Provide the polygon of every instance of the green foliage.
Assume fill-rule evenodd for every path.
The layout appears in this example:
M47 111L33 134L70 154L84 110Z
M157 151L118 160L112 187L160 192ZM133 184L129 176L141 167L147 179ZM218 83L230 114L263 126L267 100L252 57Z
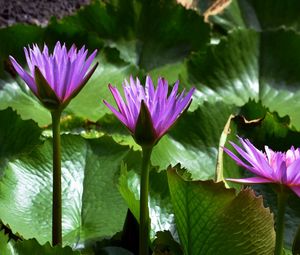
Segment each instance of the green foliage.
M96 121L103 117L106 113L110 113L109 109L102 103L104 99L113 105L113 98L108 88L108 84L111 84L120 88L124 79L126 78L128 79L131 74L133 75L137 73L136 67L132 64L124 63L116 65L108 62L102 54L95 59L95 61L99 62L100 67L98 67L88 83L85 86L78 96L72 100L66 111L71 114L92 121Z
M62 168L63 192L62 196L63 204L63 235L64 243L75 247L80 244L84 244L88 240L109 236L121 230L126 212L126 206L118 192L116 184L120 163L128 153L129 148L115 143L112 139L105 137L94 140L86 140L78 136L64 135L62 139ZM21 233L24 238L36 238L42 244L51 240L51 214L52 188L52 149L50 138L42 145L38 147L29 154L10 161L4 169L4 176L0 185L0 218L16 232Z
M285 27L294 29L299 30L300 22L298 12L300 5L299 1L295 0L284 1L278 0L266 0L262 1L258 0L232 0L230 5L227 6L224 11L214 16L211 16L210 20L214 23L222 27L227 30L238 28L249 28L254 29L258 31L271 29L275 29L279 27Z
M0 232L0 245L1 255L26 255L30 254L35 255L42 255L40 254L47 255L79 255L80 253L72 250L70 247L53 247L48 243L42 246L34 239L26 240L17 242L12 240L9 240L8 236L6 235L2 232Z
M171 197L174 208L175 218L181 243L184 250L184 254L190 255L197 254L229 254L273 254L275 235L273 226L274 222L269 210L263 207L262 198L257 198L251 190L243 190L237 196L233 189L227 190L222 183L215 183L211 181L185 181L176 173L176 169L170 169L168 172L168 177Z
M23 86L25 84L19 85L15 82L8 82L0 81L0 84L3 84L3 88L0 91L0 99L1 97L0 105L0 109L3 110L9 107L17 111L18 114L24 119L31 119L38 123L41 126L45 126L51 122L51 116L49 112L44 108L30 91L27 87Z
M0 77L8 76L4 74L4 69L12 70L8 63L8 56L12 54L15 58L20 60L21 62L25 62L25 57L23 51L23 47L33 43L42 43L43 32L42 28L37 26L29 25L16 24L16 25L9 27L0 29L0 55L2 60L0 63Z
M0 159L4 159L6 158L15 156L24 153L28 152L33 149L33 147L40 143L39 139L41 134L41 130L39 128L36 123L31 120L24 121L20 119L20 117L10 108L0 111L0 120L1 124L0 127Z
M150 172L150 186L149 190L150 194L149 205L150 210L149 214L151 221L151 239L154 239L156 232L166 230L174 230L174 220L171 202L168 187L166 186L167 180L166 172L165 171L158 173L153 168ZM139 186L140 180L140 169L139 165L140 161L136 162L133 161L134 165L131 163L133 170L127 171L127 166L122 166L121 171L121 175L119 181L119 189L129 208L137 220L139 220L139 198L140 190ZM136 158L140 156L135 154L130 156L127 161L129 165L133 158Z
M215 169L220 136L228 118L235 107L218 102L212 107L213 104L206 103L200 108L193 112L186 112L178 121L168 135L163 138L154 149L152 157L152 163L159 166L162 169L166 169L170 164L174 166L179 163L185 168L189 169L194 179L199 179L203 180L212 179L215 177Z
M222 37L219 44L210 46L205 53L200 52L191 56L188 62L188 83L194 83L203 96L199 98L199 104L206 100L212 102L219 101L240 106L244 105L250 99L261 102L272 111L277 111L280 116L289 115L294 126L299 129L300 125L300 121L298 111L300 95L298 90L300 78L297 66L299 65L300 58L298 46L300 42L300 38L298 34L293 31L281 30L261 32L245 29L240 29L232 31L227 37ZM277 50L283 47L286 50Z

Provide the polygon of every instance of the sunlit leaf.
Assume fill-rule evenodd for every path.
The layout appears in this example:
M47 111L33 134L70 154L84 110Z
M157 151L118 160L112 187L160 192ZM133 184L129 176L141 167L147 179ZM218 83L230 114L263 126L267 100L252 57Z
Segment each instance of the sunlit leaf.
M62 137L62 173L63 191L62 195L63 205L63 235L64 243L75 247L89 240L113 235L117 231L121 231L127 208L117 189L117 175L120 164L129 151L128 147L118 145L113 140L106 137L94 140L86 140L78 136L66 135ZM5 224L9 224L13 231L19 233L26 238L36 238L42 244L51 240L52 162L52 145L51 140L47 140L43 145L38 147L27 156L21 156L9 162L5 169L4 176L0 184L0 217Z
M273 254L275 242L274 222L270 211L263 206L262 198L257 198L251 190L245 190L236 195L234 189L229 190L225 188L223 183L214 183L211 181L185 181L177 174L175 169L170 169L168 173L170 192L174 209L176 223L181 243L185 253L189 255L214 254L230 255L235 254Z
M222 39L218 45L211 45L206 53L199 52L192 56L188 64L187 80L185 84L195 84L199 92L195 100L200 104L206 100L211 102L222 101L229 104L234 104L238 106L242 106L250 99L261 102L272 111L277 111L280 116L290 115L292 125L300 129L300 115L298 114L300 105L300 94L298 89L300 82L300 74L298 71L298 67L300 60L300 35L292 31L282 30L263 32L262 33L251 30L236 30L229 34L228 37Z
M79 255L80 253L72 250L70 247L58 247L60 246L52 247L48 242L44 245L40 245L35 239L20 241L9 240L7 235L6 235L2 232L0 232L0 247L1 255L26 255L30 254L35 255L39 255L43 254L44 255Z

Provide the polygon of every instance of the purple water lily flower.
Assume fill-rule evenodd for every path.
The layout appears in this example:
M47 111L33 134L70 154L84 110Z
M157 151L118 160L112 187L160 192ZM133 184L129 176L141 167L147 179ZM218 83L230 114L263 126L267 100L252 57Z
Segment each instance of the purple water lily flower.
M232 142L230 142L237 152L244 158L245 162L240 159L233 153L229 150L225 148L224 150L231 158L235 160L237 164L243 167L251 172L257 176L254 177L238 179L228 178L226 180L235 182L248 184L269 183L276 183L285 185L292 190L300 197L300 148L295 149L293 146L286 152L275 152L266 146L265 147L265 153L259 150L247 139L239 138L240 143L243 145L244 149L241 148Z
M151 126L150 128L146 126L141 127L141 133L147 133L149 130L153 133L151 139L150 143L154 144L163 136L179 117L184 110L188 107L195 89L193 87L185 96L185 91L177 95L179 82L176 82L168 97L168 90L169 88L167 80L160 78L158 80L157 88L155 89L151 78L147 75L145 87L143 87L137 77L135 82L131 76L129 84L126 79L123 84L123 87L126 103L124 102L122 97L117 88L109 84L109 88L115 100L119 110L116 109L104 100L104 103L129 130L137 141L137 127L140 119L143 119L143 111L145 116L144 120Z
M15 70L26 83L32 91L41 101L47 108L64 108L73 97L76 96L87 82L97 67L97 63L89 70L98 50L95 50L87 59L88 52L85 48L85 46L78 50L77 50L74 44L68 51L65 45L57 41L53 53L49 53L48 47L45 44L42 52L35 43L32 47L24 48L24 50L27 62L29 68L29 72L25 71L11 55L10 59Z

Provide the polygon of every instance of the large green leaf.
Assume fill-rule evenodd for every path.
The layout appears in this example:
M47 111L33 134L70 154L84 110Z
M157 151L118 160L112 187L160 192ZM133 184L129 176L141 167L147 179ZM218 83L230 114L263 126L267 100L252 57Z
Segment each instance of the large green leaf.
M90 45L95 43L96 38L101 41L109 39L110 40L115 41L122 38L131 39L135 34L137 18L140 10L140 1L130 0L125 2L121 0L115 0L111 1L93 1L88 5L80 9L75 15L69 16L57 21L54 18L46 29L49 40L58 37L66 38L71 43L80 40L82 43ZM79 38L75 37L79 34Z
M295 29L299 31L300 25L299 12L300 5L299 1L295 0L284 1L278 0L232 0L230 4L221 12L214 16L210 16L210 21L221 26L227 30L233 29L238 27L243 28L249 28L254 29L259 31L263 30L272 29L280 27L286 27Z
M85 87L77 97L72 100L66 111L76 116L91 120L92 121L96 121L102 117L107 113L111 113L111 111L104 105L103 101L104 99L112 104L114 99L108 87L108 83L121 89L124 79L127 78L128 79L130 75L134 75L137 73L137 69L134 65L130 64L124 63L117 65L107 62L103 56L99 56L95 61L99 61L99 66L95 72L91 79Z
M211 181L185 181L177 174L175 169L171 169L168 173L170 192L174 209L176 224L182 246L186 255L217 254L227 255L238 254L266 254L270 255L274 253L275 238L273 217L269 210L265 208L262 203L262 198L257 198L251 190L245 190L236 195L233 189L226 189L223 183L215 183Z
M10 82L0 81L0 84L4 86L0 91L0 109L2 110L10 107L17 111L20 116L24 119L32 119L38 123L41 126L48 125L51 121L51 116L48 110L47 110L41 105L36 97L30 92L28 87L24 84L20 85L15 82Z
M166 185L167 179L166 172L164 171L157 173L155 169L150 170L150 188L149 195L150 193L149 203L150 209L149 215L151 219L151 239L154 239L156 232L166 230L174 231L174 220L171 202L169 192L168 186ZM136 152L130 156L127 161L131 170L127 172L127 166L122 166L121 171L121 175L119 181L119 189L129 208L137 220L139 221L139 208L140 186L140 170L141 162L139 153Z
M284 255L296 255L292 253L292 251L285 249L284 250Z
M98 129L96 133L96 134L100 135L105 134L112 136L112 137L117 143L130 146L133 150L138 151L136 150L141 150L141 146L136 143L126 127L117 119L115 115L109 114L107 114L97 122L96 125L98 125Z
M191 52L203 48L209 39L209 29L208 25L204 23L203 18L195 13L195 11L187 10L172 0L168 1L144 1L142 7L138 23L138 32L137 36L141 41L141 49L142 49L139 60L139 65L148 71L164 64L173 63L181 60Z
M300 63L300 37L296 32L283 30L265 32L261 33L251 30L236 30L231 33L217 45L211 46L205 54L201 53L195 54L190 60L188 64L189 67L187 84L192 83L196 84L201 96L198 103L207 100L213 102L221 100L227 103L242 106L250 99L259 100L272 111L276 111L282 116L289 115L294 126L300 129L300 118L298 113L300 98L299 85L300 79L300 75L297 67Z
M0 249L2 253L2 255L11 255L11 251L12 247L10 246L12 246L9 242L8 244L9 237L6 235L5 235L4 231L1 231L0 234Z
M78 12L77 16L72 16L50 25L48 28L54 37L64 36L62 31L67 33L74 41L79 40L74 36L77 34L82 35L88 33L95 41L95 36L104 43L107 47L117 48L120 52L122 59L139 67L148 71L154 68L182 60L186 56L191 52L203 48L209 39L209 26L203 22L203 18L196 13L179 6L174 0L160 1L153 1L149 2L140 0L130 0L125 3L120 0L107 2L97 1ZM90 44L90 38L84 41ZM72 32L70 33L68 27Z
M4 110L0 111L0 159L2 160L9 157L18 155L19 154L24 153L30 150L35 146L40 143L40 139L41 131L37 125L31 120L23 121L11 108Z
M9 240L8 236L6 235L2 232L0 232L0 247L1 255L26 255L30 254L35 255L42 255L40 254L47 255L79 255L80 253L72 250L70 247L65 247L63 248L58 246L54 247L50 246L49 242L42 246L34 239L26 240L17 242L13 240Z
M235 111L235 107L220 102L215 104L205 103L200 108L193 112L185 112L168 134L162 139L154 149L152 157L152 163L159 166L160 169L166 169L170 164L174 166L179 163L185 168L189 170L192 174L193 179L199 179L206 180L215 178L215 173L219 144L219 140L224 127L230 115Z
M110 236L121 230L127 209L125 204L117 189L117 177L120 164L129 151L129 147L117 145L112 139L105 137L94 140L86 140L78 136L66 135L62 137L62 173L63 191L62 195L63 205L63 235L64 243L74 246L81 245L90 240ZM5 224L9 224L13 231L19 233L26 238L35 237L41 244L51 240L52 160L52 146L50 138L41 146L32 151L29 156L21 156L7 164L3 178L0 184L0 217Z
M24 61L25 57L23 53L23 47L28 44L35 43L42 43L43 33L44 33L43 28L32 25L28 25L18 24L13 26L5 28L0 29L0 54L1 58L5 60L0 62L0 78L5 77L4 68L9 71L10 69L8 62L8 56L12 54L18 59Z

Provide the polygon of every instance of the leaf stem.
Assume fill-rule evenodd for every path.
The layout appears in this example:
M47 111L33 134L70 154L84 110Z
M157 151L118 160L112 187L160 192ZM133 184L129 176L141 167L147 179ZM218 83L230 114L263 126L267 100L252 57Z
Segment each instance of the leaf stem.
M52 214L52 244L53 246L62 244L62 205L61 190L62 192L61 183L61 147L60 128L60 124L61 110L56 110L51 112L52 118L53 145L53 191Z
M281 184L280 191L277 192L277 206L278 210L276 220L276 235L275 250L274 255L283 255L284 232L285 216L286 204L288 195L286 191L285 192L285 187L282 185Z
M153 147L142 146L142 150L143 154L142 163L141 179L140 190L141 190L140 195L140 216L139 239L139 254L142 255L148 255L149 249L148 245L149 237L150 218L149 217L148 199L149 185L149 169L150 159Z

